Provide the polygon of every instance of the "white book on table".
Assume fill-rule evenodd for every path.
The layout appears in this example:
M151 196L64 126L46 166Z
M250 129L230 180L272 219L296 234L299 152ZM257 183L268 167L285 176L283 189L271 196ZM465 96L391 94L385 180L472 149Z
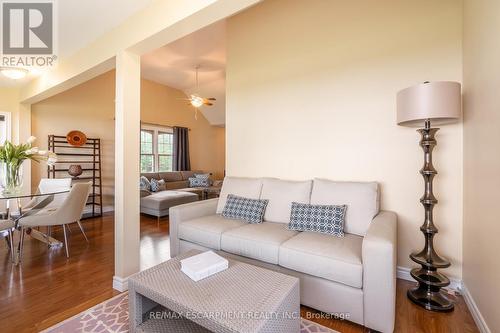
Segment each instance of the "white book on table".
M205 278L222 271L228 268L228 260L218 255L212 251L209 251L181 260L181 271L191 278L193 281L198 281Z

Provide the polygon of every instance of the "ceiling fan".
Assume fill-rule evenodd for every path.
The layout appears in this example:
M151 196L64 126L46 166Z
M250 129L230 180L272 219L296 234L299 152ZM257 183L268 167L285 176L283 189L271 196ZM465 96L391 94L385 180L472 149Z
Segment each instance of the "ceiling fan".
M212 106L213 104L212 102L216 101L216 98L212 97L202 97L195 93L194 94L190 94L189 99L188 97L189 104L196 108L198 108L202 106ZM198 77L198 72L200 65L196 66L196 91L198 91L198 84L199 86Z

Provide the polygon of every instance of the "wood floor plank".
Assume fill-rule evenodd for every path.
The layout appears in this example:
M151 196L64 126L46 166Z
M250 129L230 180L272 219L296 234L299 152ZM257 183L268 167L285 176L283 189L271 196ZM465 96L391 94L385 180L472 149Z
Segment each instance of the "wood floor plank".
M27 237L22 265L16 266L11 265L8 249L5 242L0 243L0 331L4 333L37 332L74 315L117 294L112 288L112 280L114 269L114 245L113 215L108 214L101 218L85 220L84 224L90 243L86 242L76 225L72 226L72 232L70 236L70 258L66 259L63 248L50 248L40 242ZM462 297L457 297L456 311L446 314L429 312L411 303L406 297L406 290L412 285L409 281L398 280L397 287L396 332L409 333L459 332L474 333L478 331ZM141 216L141 269L150 267L169 258L168 219L163 219L158 229L156 218ZM302 316L343 333L369 332L363 327L344 320L334 320L313 309L301 307ZM53 232L54 239L63 239L62 230L56 228Z

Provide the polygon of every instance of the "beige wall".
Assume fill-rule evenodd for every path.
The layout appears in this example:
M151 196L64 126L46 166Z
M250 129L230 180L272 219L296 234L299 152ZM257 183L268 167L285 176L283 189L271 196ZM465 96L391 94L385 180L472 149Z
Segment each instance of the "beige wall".
M32 133L39 138L38 144L40 148L47 148L47 135L52 134L64 135L71 130L76 129L83 131L88 137L99 137L102 141L103 181L104 205L112 205L114 189L114 119L115 71L110 71L76 87L40 102L32 105ZM142 80L141 93L141 121L174 126L185 126L191 128L190 135L190 145L192 168L214 171L217 177L223 176L224 164L224 157L223 153L224 146L223 135L224 129L211 126L200 112L196 121L194 118L194 111L181 98L185 98L181 91L157 84L146 80ZM34 164L32 171L32 186L36 187L40 179L46 176L46 164Z
M498 239L500 232L498 209L500 182L500 107L498 95L500 90L500 45L498 41L500 2L491 0L466 0L464 4L464 163L464 268L463 278L465 286L469 291L492 332L500 332L500 321L498 303L500 296L500 267L499 263L500 243Z
M64 92L32 105L32 134L38 138L37 145L42 149L47 149L47 136L51 134L64 135L72 130L79 130L83 132L89 137L101 139L102 151L103 202L105 206L113 204L114 182L114 93L114 70ZM32 187L36 188L41 178L47 177L46 170L46 163L32 164ZM62 173L59 176L69 176Z
M217 178L223 178L224 163L224 155L220 153L224 146L224 141L220 141L224 136L224 129L222 128L211 126L201 112L198 112L196 121L194 109L190 106L186 100L186 95L179 90L175 89L147 80L142 80L141 90L141 121L148 123L176 126L183 126L190 129L189 135L190 145L191 167L194 170L204 170L214 172Z
M242 176L265 176L298 179L321 177L339 180L379 181L382 188L382 208L397 211L399 218L399 266L415 266L408 258L409 252L422 248L424 243L419 227L423 221L423 209L419 201L423 191L423 181L418 172L423 163L423 153L418 144L419 137L413 128L397 127L395 104L397 90L428 80L462 80L462 3L455 0L434 1L386 0L380 1L269 0L229 19L227 29L227 116L227 175ZM435 151L435 166L440 173L435 182L435 193L440 202L435 210L435 219L440 231L436 239L436 248L454 264L447 271L451 276L462 277L462 124L443 127L438 136L438 146Z
M17 138L18 134L17 121L18 123L19 101L20 91L18 88L4 87L0 87L0 111L5 112L10 112L11 116L11 140L15 142Z

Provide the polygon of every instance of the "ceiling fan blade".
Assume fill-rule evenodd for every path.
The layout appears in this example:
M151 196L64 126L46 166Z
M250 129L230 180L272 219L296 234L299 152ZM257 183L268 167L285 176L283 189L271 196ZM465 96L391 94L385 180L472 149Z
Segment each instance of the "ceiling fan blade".
M207 100L212 101L216 101L216 98L212 97L208 98L206 98Z
M209 102L204 102L204 105L211 106L214 104Z

